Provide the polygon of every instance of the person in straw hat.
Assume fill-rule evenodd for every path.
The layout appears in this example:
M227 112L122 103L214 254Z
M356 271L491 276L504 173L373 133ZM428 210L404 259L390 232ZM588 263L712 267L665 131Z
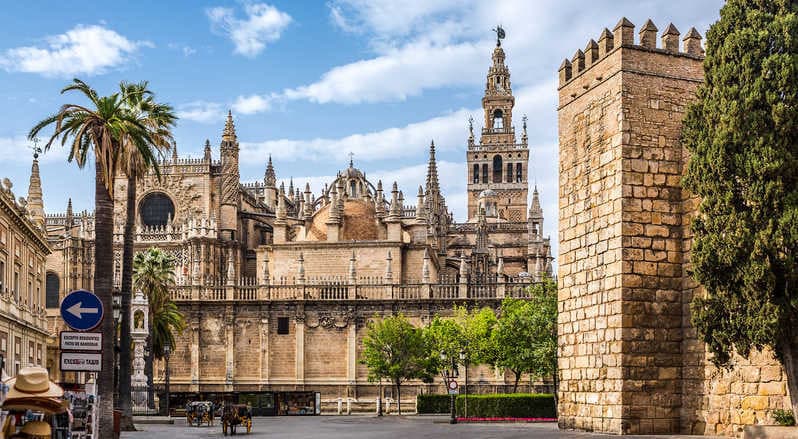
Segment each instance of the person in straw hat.
M26 367L21 369L16 377L9 379L5 383L8 387L8 391L2 405L3 409L15 409L20 410L31 409L48 413L56 413L62 411L62 405L60 399L64 392L61 387L49 380L47 369L40 367ZM20 432L10 437L31 438L51 438L51 428L46 422L38 421L33 421L25 424ZM2 428L3 437L14 430L7 425ZM12 417L6 418L6 424L10 424Z
M9 389L4 402L6 403L17 398L58 398L62 397L64 392L62 388L50 380L46 369L41 367L32 367L26 367L21 369L16 377L9 379L6 383Z
M20 432L16 435L12 436L14 438L19 437L29 439L51 439L51 428L49 424L43 421L32 421L25 424Z

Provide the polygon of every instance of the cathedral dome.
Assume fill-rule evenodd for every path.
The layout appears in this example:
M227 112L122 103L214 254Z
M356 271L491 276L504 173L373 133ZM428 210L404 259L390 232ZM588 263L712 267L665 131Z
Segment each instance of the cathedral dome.
M374 204L362 199L348 199L343 202L343 207L341 240L354 240L361 241L376 240L378 237L378 231L376 214ZM327 238L327 222L330 217L329 213L331 205L328 204L317 211L313 218L309 231L308 239L315 241L325 241Z

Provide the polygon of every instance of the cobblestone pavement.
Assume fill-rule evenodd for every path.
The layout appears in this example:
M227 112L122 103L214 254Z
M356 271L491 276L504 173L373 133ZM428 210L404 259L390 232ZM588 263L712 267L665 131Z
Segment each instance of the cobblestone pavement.
M412 416L404 417L388 416L381 418L370 416L315 416L313 417L260 417L254 419L253 431L249 435L240 433L236 436L259 438L301 439L308 438L353 439L408 438L455 438L459 439L472 438L576 439L595 439L613 437L609 436L563 431L558 431L555 423L491 424L467 424L449 425L445 416ZM122 439L157 439L218 438L223 437L219 423L212 427L188 427L183 420L179 418L174 425L137 425L138 432L122 433ZM665 436L645 436L645 439L664 438ZM686 436L666 436L674 438Z

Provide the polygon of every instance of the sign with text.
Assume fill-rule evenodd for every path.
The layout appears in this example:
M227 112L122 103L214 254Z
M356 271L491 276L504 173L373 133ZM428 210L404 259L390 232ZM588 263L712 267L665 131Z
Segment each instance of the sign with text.
M60 365L62 371L86 371L97 372L101 371L102 353L73 352L61 352L60 357Z
M84 332L80 332L62 331L60 334L60 349L68 351L72 350L81 351L102 351L102 333Z

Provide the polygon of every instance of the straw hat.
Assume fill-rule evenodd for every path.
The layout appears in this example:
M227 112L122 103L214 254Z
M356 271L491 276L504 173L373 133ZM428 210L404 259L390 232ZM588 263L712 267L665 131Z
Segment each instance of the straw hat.
M51 436L51 429L50 425L45 422L41 421L30 421L24 425L20 432L30 438L44 438L49 439Z
M56 384L50 381L47 370L41 367L26 367L21 369L16 377L9 380L5 383L9 386L9 390L6 396L6 400L17 398L44 397L59 397L63 396L63 389Z

